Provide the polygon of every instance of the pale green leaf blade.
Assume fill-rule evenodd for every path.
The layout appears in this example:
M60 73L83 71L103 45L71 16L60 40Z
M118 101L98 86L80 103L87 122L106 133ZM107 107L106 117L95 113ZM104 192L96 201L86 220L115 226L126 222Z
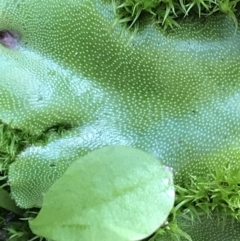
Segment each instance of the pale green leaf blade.
M100 240L108 241L127 240L140 240L150 235L165 222L174 202L174 188L172 178L172 172L167 168L161 165L158 160L146 153L137 149L121 146L113 146L96 150L74 162L68 169L64 175L55 183L45 195L44 200L43 207L36 219L30 222L30 226L33 232L41 236L55 240L60 241L70 240L74 241L85 240L91 241Z

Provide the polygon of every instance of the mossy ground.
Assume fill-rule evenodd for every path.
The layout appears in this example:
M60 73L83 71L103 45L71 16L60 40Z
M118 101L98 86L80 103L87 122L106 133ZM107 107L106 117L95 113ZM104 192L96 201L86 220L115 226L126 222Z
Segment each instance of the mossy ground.
M181 235L189 240L188 234L181 231L181 224L179 224L179 218L184 219L189 217L193 220L204 215L212 216L216 212L220 213L224 216L231 216L238 220L240 219L240 172L230 166L224 166L203 177L189 176L187 181L184 186L180 186L176 185L176 198L175 205L167 221L168 223L156 232L157 233L148 240L154 240L165 233L169 234L173 239L178 240ZM146 18L153 19L155 23L159 23L165 30L171 28L179 27L178 21L187 17L204 18L214 14L225 14L231 18L238 29L240 13L240 0L173 0L113 0L112 2L118 16L118 22L125 24L130 28L139 24L142 18ZM9 125L1 123L0 126L0 186L10 194L10 191L7 179L9 165L13 162L16 156L25 148L33 144L44 144L52 133L60 133L69 127L63 126L55 126L50 128L40 135L33 135L30 131L14 129ZM25 210L21 216L13 212L0 207L0 240L24 241L29 240L45 240L32 234L29 228L27 220L37 214L38 210L33 209L29 210Z
M190 219L193 221L205 215L211 216L220 212L222 217L227 217L232 216L235 220L240 220L240 175L240 171L230 166L219 167L219 168L213 172L208 174L204 177L189 176L184 186L175 185L176 191L176 198L174 207L168 218L166 225L157 231L152 237L146 240L156 240L162 235L170 236L174 240L179 240L180 237L184 237L188 240L191 240L189 235L181 230L181 224L178 220ZM10 126L0 123L0 157L1 173L0 177L1 181L1 187L10 193L10 190L7 181L8 167L14 160L17 154L25 148L33 144L42 144L54 133L62 134L65 127L61 126L56 126L49 129L40 136L35 136L28 132L11 128ZM0 209L0 240L25 240L45 240L34 235L29 228L28 223L28 219L34 217L38 213L38 209L32 209L24 210L21 215L15 213L11 207L7 210L1 207Z
M118 22L126 24L130 28L133 26L137 26L142 20L147 18L153 20L153 22L159 24L165 30L169 29L173 29L179 26L178 22L183 19L187 17L196 18L205 18L211 15L218 14L223 14L228 16L233 22L236 28L237 28L239 24L240 8L240 0L123 0L112 0L115 10L116 14L119 18Z

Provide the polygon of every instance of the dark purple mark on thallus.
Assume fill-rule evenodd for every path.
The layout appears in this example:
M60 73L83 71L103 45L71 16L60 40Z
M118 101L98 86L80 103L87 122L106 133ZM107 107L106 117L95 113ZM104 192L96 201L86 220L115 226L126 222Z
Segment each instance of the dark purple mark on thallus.
M18 38L16 34L10 31L6 30L2 30L1 32L0 30L0 44L1 44L6 47L9 48L16 48L18 45Z

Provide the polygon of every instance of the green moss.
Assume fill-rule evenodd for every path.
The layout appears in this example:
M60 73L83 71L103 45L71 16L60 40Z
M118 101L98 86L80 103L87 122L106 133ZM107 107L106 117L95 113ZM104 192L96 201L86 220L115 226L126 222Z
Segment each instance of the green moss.
M50 127L45 130L39 135L34 134L29 128L24 130L12 127L11 123L9 124L5 124L2 122L0 122L0 170L3 174L2 180L10 164L14 161L18 154L28 147L32 145L42 145L57 136L61 136L65 131L71 128L71 126L62 124L58 124Z
M176 196L174 208L169 216L168 224L158 230L152 240L180 240L180 236L183 240L187 239L196 241L216 239L213 240L219 241L223 240L227 241L238 240L240 229L239 220L240 222L240 181L240 172L238 168L234 168L230 166L220 166L213 172L207 173L205 177L188 176L184 186L176 185ZM235 230L230 234L227 230ZM201 225L201 231L199 228Z
M120 0L113 0L113 4L117 15L119 19L119 23L126 23L130 28L139 24L143 19L148 18L153 20L153 22L158 24L163 27L164 30L176 27L180 27L179 21L187 17L195 18L205 18L211 15L221 14L226 15L234 22L236 28L238 28L238 23L239 11L240 7L239 0L218 0L214 1L210 0L192 0L188 1L182 0Z

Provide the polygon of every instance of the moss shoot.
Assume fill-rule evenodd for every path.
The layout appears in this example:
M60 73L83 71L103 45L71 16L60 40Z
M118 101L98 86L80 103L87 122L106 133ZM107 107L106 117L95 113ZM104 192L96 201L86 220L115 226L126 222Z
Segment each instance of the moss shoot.
M196 18L205 18L211 15L216 14L220 14L227 15L233 22L237 29L239 24L240 8L239 0L123 0L113 0L113 4L118 17L120 23L126 23L130 28L133 26L137 26L143 19L147 18L151 19L156 23L160 25L164 30L168 29L172 29L180 26L178 22L183 19L187 17Z

